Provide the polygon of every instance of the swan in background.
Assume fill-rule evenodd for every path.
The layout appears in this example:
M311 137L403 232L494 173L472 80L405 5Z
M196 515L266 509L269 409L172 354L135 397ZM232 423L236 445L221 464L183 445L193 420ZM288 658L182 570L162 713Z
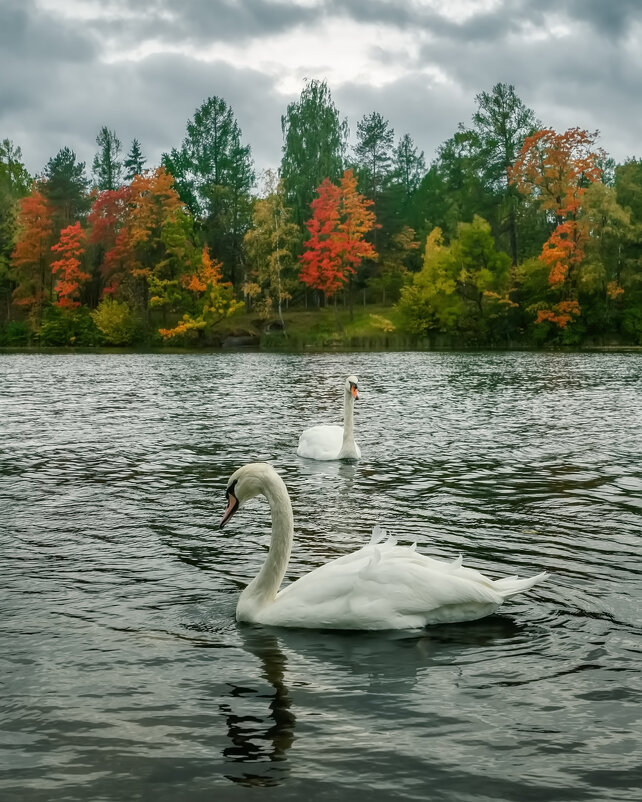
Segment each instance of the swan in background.
M318 425L304 430L300 436L297 451L298 456L319 460L360 459L361 452L354 438L354 401L359 399L357 376L351 375L346 379L344 394L344 411L343 426L337 425Z
M416 630L430 624L451 623L477 619L493 613L507 597L526 590L547 577L545 572L526 579L511 577L493 581L475 570L463 567L461 557L449 563L417 553L413 547L399 547L393 537L385 539L385 531L377 526L369 543L356 551L328 562L279 590L289 561L293 536L293 517L291 503L285 484L273 467L265 463L252 463L239 468L230 478L226 491L227 507L220 523L221 529L245 501L258 495L265 495L270 506L272 522L272 535L268 555L258 574L240 594L236 611L236 620L276 626L333 629L379 630Z

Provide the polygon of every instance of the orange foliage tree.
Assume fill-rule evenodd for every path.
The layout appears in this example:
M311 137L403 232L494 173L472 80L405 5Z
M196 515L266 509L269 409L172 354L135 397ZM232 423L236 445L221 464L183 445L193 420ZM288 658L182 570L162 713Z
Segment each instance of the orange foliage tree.
M222 264L210 257L208 249L204 247L201 254L201 258L195 272L181 276L180 282L188 296L186 303L192 308L172 329L160 328L159 332L165 340L181 337L198 337L202 332L215 326L225 318L243 307L243 303L235 300L231 282L221 282L222 274Z
M52 251L59 254L59 259L51 263L51 271L53 275L58 275L58 280L54 288L57 295L56 305L62 308L74 308L80 305L78 298L81 284L87 281L91 278L90 274L81 270L81 258L84 254L84 243L85 235L79 222L74 223L61 230L59 242L51 246Z
M553 303L541 306L537 311L536 322L550 321L563 328L582 312L577 298L578 284L578 269L585 256L585 251L590 235L590 229L581 216L582 199L589 185L602 179L602 172L599 162L607 157L601 148L593 148L598 132L589 133L578 128L571 128L561 135L550 129L543 129L526 138L519 156L510 170L510 179L520 192L531 195L546 213L552 216L557 225L544 246L539 258L549 268L548 283L554 294Z
M179 280L182 274L189 270L195 261L190 218L174 187L174 179L161 167L134 177L130 185L113 191L102 192L96 197L89 216L90 243L103 250L101 269L104 281L103 295L112 294L126 296L146 312L149 305L166 308L179 300Z
M302 282L315 289L323 291L326 296L331 296L344 286L364 258L376 258L377 254L372 244L366 241L365 236L375 228L375 216L370 208L374 203L357 192L357 180L351 171L346 169L338 187L326 178L317 189L318 196L311 204L313 215L305 224L311 236L305 243L306 250L300 258L303 264L299 277Z
M52 290L47 285L47 278L51 276L49 269L51 240L53 229L53 219L51 209L45 197L35 188L30 194L19 201L18 224L18 236L11 256L17 282L17 286L13 294L14 303L35 313L39 316L43 305Z

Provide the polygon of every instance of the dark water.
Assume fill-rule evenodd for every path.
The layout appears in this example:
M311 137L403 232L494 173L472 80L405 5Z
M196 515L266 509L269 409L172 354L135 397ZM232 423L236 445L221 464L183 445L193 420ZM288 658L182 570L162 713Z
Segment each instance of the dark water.
M254 354L148 355L0 355L1 744L0 800L44 800L350 800L360 793L363 800L640 800L642 718L640 665L642 488L642 354L416 354L290 355ZM239 465L268 459L282 472L292 495L297 536L288 578L361 545L376 522L438 557L463 559L493 576L549 570L552 578L481 622L430 629L424 636L274 630L236 625L233 614L239 589L256 573L265 553L269 521L266 505L255 499L220 533L226 479ZM364 456L359 465L306 462L295 455L298 434L306 424L339 422L342 381L352 371L361 378L355 431Z

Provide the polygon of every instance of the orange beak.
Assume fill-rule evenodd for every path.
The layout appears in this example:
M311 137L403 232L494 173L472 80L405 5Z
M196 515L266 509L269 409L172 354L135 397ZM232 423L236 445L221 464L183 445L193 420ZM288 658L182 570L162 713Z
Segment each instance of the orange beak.
M355 385L351 385L350 390L352 395L355 400L359 400L359 396L357 388Z
M227 507L219 524L219 528L222 529L225 524L232 516L236 512L238 508L238 500L232 493L228 493L228 503Z

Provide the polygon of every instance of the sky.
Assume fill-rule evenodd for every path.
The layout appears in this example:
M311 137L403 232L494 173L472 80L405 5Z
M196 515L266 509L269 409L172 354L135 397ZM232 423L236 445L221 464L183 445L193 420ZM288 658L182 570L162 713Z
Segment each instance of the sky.
M35 176L62 147L70 147L91 172L98 131L104 125L118 134L125 155L137 137L149 168L160 164L161 154L181 145L188 121L208 97L219 96L232 108L242 132L242 143L250 145L257 170L280 167L282 141L281 118L290 102L298 100L306 79L326 80L339 115L347 120L353 138L362 117L376 110L390 123L397 139L408 132L430 165L440 144L453 135L459 123L470 126L478 95L500 82L514 85L517 95L545 126L562 132L572 127L601 131L597 144L618 162L642 155L642 2L638 0L301 0L0 0L0 140L7 138L21 148L24 165Z

